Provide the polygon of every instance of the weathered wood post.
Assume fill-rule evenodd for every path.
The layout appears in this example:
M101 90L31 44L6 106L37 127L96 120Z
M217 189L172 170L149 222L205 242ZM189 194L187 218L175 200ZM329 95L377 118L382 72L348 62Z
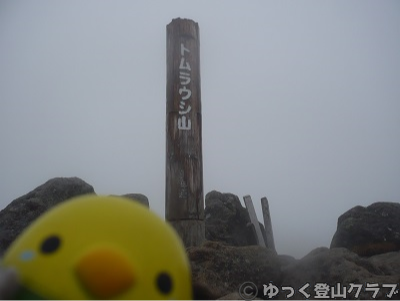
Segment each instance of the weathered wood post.
M261 200L262 211L263 211L264 226L266 234L267 240L266 244L267 248L273 249L276 252L275 247L273 234L272 225L269 207L268 201L266 197L263 197Z
M186 247L201 245L205 239L204 209L202 149L202 122L201 107L199 29L198 24L191 20L177 18L167 25L167 75L166 98L166 199L165 216L181 237Z
M247 195L243 197L245 205L248 211L251 223L255 226L254 227L255 230L258 243L259 246L266 247L262 233L257 217L253 203L251 198L250 195Z

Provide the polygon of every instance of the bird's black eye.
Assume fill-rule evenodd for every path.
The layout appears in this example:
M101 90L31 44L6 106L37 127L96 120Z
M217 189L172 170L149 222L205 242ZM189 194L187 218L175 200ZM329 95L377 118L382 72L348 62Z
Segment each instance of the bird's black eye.
M48 237L42 242L42 243L40 247L41 252L45 254L49 254L55 252L59 247L61 243L61 242L60 238L56 235L52 235Z
M172 280L169 274L165 272L161 272L163 273L158 274L156 281L158 289L163 293L166 294L170 292L171 292L173 285Z

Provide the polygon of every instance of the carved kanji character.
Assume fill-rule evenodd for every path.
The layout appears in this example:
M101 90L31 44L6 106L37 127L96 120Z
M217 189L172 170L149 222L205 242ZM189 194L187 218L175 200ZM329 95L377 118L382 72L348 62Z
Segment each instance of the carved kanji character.
M178 129L181 130L191 130L191 120L186 118L186 116L183 116L178 118Z

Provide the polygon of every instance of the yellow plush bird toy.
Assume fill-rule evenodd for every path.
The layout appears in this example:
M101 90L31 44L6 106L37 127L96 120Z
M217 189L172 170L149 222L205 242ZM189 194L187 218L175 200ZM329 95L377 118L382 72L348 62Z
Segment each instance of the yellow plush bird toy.
M21 286L16 298L25 299L192 299L192 291L190 267L183 244L172 227L144 206L131 200L120 197L87 195L72 199L54 207L29 226L14 242L5 253L2 264L5 268L12 267L16 269L20 280Z

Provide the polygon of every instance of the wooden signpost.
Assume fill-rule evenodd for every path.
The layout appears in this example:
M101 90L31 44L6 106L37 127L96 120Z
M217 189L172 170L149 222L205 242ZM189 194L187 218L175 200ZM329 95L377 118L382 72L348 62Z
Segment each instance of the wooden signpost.
M182 239L186 247L201 245L205 239L203 177L202 148L202 122L201 107L199 29L198 24L191 20L177 18L167 25L167 74L166 97L166 183L165 216L167 221L175 228Z
M261 200L262 211L263 211L264 226L266 234L267 240L266 244L267 248L274 249L272 250L276 251L275 246L273 234L272 225L269 207L268 201L266 197L263 197Z

